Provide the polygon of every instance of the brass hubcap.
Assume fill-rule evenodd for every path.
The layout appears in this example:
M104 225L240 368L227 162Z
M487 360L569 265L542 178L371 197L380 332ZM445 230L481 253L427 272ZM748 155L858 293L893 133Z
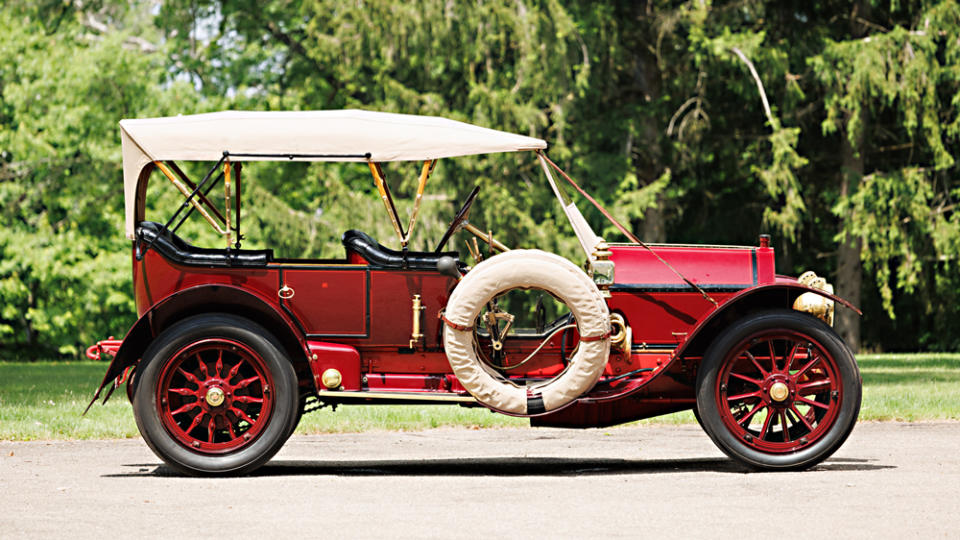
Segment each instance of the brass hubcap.
M224 391L220 388L215 386L210 388L209 388L205 396L205 399L208 404L213 407L217 407L224 403L225 397Z
M776 382L770 387L769 392L770 397L774 400L780 402L784 401L788 397L789 393L789 388L785 383L781 382Z

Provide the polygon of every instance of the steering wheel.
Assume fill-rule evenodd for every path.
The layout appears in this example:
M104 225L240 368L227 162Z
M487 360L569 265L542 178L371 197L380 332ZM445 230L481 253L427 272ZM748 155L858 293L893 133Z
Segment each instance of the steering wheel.
M468 216L472 205L481 187L478 184L469 195L462 206L451 221L449 226L439 243L435 251L436 253L440 253L452 235L457 232Z

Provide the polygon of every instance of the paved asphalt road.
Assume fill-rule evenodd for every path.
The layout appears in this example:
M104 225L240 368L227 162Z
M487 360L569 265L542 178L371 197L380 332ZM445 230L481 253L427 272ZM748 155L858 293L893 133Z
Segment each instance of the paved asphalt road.
M174 477L140 440L0 443L0 538L178 537L224 540L238 537L399 538L591 538L603 537L734 538L960 538L960 423L862 423L836 455L815 469L799 473L747 473L720 454L698 427L642 426L601 430L507 429L476 430L442 429L411 433L384 432L293 437L272 462L251 477L220 479Z

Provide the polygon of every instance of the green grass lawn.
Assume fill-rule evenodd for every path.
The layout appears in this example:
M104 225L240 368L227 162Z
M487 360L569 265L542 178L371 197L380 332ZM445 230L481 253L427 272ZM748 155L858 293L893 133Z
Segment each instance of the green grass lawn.
M0 362L0 440L79 439L134 437L138 434L125 394L121 388L106 406L95 405L84 418L81 414L107 367L104 362L46 362L34 363ZM960 354L886 354L858 356L864 382L864 394L860 420L960 420ZM483 409L438 405L434 406L342 406L334 412L327 408L305 415L297 429L298 433L358 431L377 429L415 430L443 426L491 427L528 425L526 420L495 414ZM695 423L692 413L688 411L645 420L644 423Z

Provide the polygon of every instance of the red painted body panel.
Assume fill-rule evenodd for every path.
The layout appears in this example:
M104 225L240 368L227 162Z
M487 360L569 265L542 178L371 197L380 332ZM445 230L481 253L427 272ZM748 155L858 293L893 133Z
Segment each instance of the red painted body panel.
M693 330L708 315L722 306L742 290L775 282L774 255L772 248L755 247L658 245L652 246L653 251L680 273L704 289L718 305L716 306L693 289L649 250L636 245L612 245L610 249L615 266L615 280L608 303L611 310L621 313L633 328L633 346L653 345L675 347L682 345Z
M354 268L344 269L333 267L301 268L284 268L280 274L283 285L293 290L293 297L280 301L300 323L302 329L307 335L346 336L365 336L368 331L368 273L365 267L359 266Z
M363 350L363 367L364 373L399 373L403 374L410 373L419 374L442 373L450 372L450 367L444 352L440 351L426 352L406 349L401 353L398 347L383 349L368 348Z
M449 381L445 375L424 375L384 374L368 375L366 389L373 391L425 392L440 392L449 393Z
M697 292L688 292L644 290L629 291L620 289L612 291L608 304L609 308L624 315L627 322L633 328L633 345L638 346L644 344L676 347L683 343L686 337L701 319L716 308ZM709 294L721 305L734 295L730 292L714 293Z
M412 304L414 295L419 295L423 309L421 315L421 332L424 336L420 341L420 348L433 349L440 347L439 339L439 321L437 314L446 304L449 292L453 288L454 280L435 271L387 270L377 269L370 272L370 306L371 314L370 345L401 347L409 347L412 331ZM399 357L401 367L405 362Z
M319 389L325 388L321 381L322 374L328 369L335 369L340 372L342 380L340 389L350 391L361 390L360 354L355 348L335 343L308 341L308 346L311 354L310 361L311 371L314 377L315 387Z
M148 250L144 257L138 262L134 256L133 273L133 281L138 315L142 316L153 306L174 294L183 290L202 285L220 284L234 286L253 293L267 301L276 308L280 309L278 293L279 287L279 271L276 267L258 268L210 268L179 265L167 260L155 250Z
M773 250L769 248L714 246L654 245L650 248L661 258L693 282L706 289L740 289L774 281L773 262ZM660 288L669 287L685 289L690 288L677 274L659 260L650 250L634 245L612 245L610 258L615 264L615 281L616 285L640 288Z
M757 256L757 263L758 285L770 284L776 282L775 263L775 256L774 249L769 247L759 247L755 249Z

